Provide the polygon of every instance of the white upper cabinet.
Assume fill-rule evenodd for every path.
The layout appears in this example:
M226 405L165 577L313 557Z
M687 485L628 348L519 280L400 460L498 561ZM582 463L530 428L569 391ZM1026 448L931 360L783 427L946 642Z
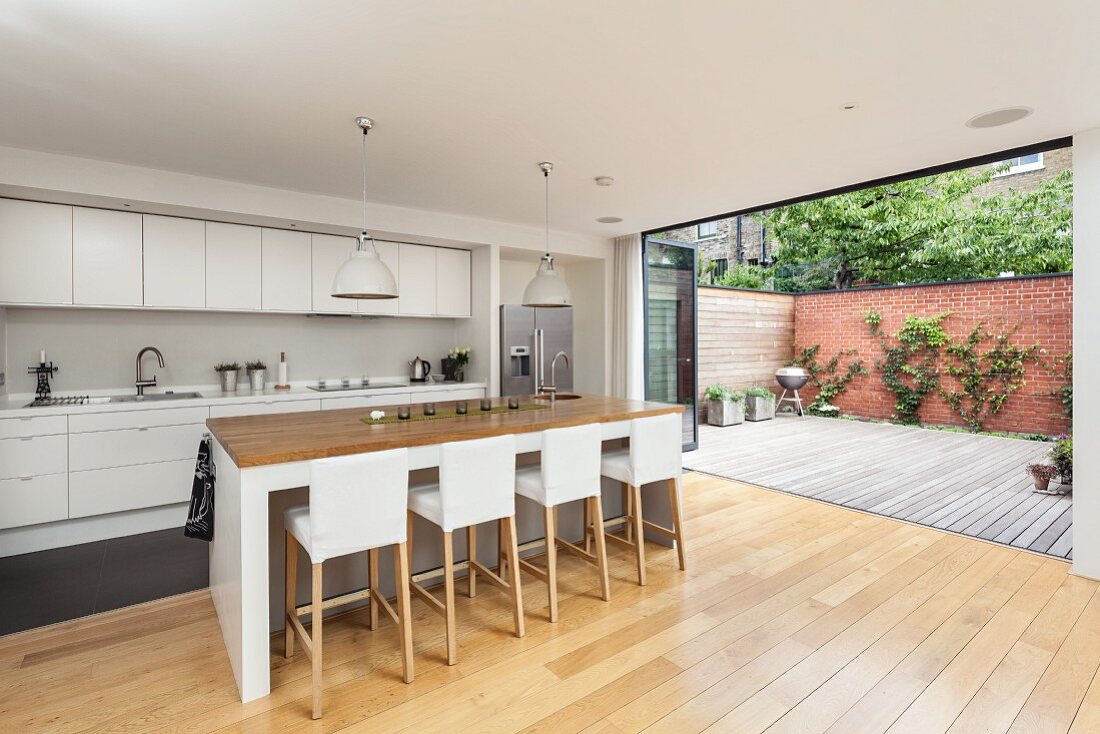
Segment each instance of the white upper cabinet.
M334 277L341 265L348 260L357 243L356 238L350 237L319 234L312 234L312 311L324 313L357 313L357 299L332 298L331 294Z
M358 300L358 312L368 314L398 314L400 298L392 299L364 299ZM382 263L386 265L394 275L396 281L400 284L399 277L400 266L399 249L400 245L392 242L380 242L376 241L375 246L379 254Z
M0 199L0 302L58 304L72 304L72 206Z
M436 315L436 275L437 271L436 248L428 246L401 244L399 251L399 271L398 275L399 313L409 315Z
M261 302L263 310L308 312L312 309L311 238L310 233L264 228L261 233L262 247Z
M143 247L144 305L156 307L187 308L202 308L206 305L205 292L205 221L154 215L143 215Z
M259 227L212 222L206 222L206 308L248 310L259 310L261 306L261 236Z
M110 305L139 306L143 304L142 267L142 215L135 213L76 207L73 212L73 303L83 305Z
M436 312L439 316L469 317L471 312L471 256L470 251L440 248L436 250L436 297L437 301Z

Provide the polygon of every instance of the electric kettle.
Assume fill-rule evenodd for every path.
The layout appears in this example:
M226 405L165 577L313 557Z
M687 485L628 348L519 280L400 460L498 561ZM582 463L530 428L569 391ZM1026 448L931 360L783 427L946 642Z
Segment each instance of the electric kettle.
M431 366L430 362L423 360L418 356L413 360L408 363L410 370L410 381L415 382L423 382L427 381L431 370Z

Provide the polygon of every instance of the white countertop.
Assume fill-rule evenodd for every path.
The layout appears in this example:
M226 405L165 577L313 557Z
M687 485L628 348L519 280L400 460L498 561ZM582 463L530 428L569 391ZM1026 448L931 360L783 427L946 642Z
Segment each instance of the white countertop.
M328 399L358 396L379 396L437 390L482 389L487 387L487 382L460 382L409 383L407 378L372 378L377 382L388 386L340 390L318 391L307 388L308 383L292 383L290 390L276 390L270 387L261 391L254 391L240 386L236 392L221 392L217 385L147 388L146 393L151 395L168 392L200 392L200 398L109 403L111 402L43 407L26 407L34 398L33 392L0 397L0 419L33 416L48 416L206 406L225 404L289 401L313 399ZM134 389L128 390L88 391L83 393L76 391L65 391L54 394L59 397L85 394L95 397L106 397L114 395L134 395Z

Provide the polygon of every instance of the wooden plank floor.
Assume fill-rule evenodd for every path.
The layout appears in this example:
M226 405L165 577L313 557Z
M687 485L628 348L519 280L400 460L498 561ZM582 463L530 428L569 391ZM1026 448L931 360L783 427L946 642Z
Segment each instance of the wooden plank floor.
M459 664L444 665L442 619L414 600L416 681L403 685L395 631L388 619L369 633L363 609L325 621L325 718L310 721L310 666L302 653L286 663L278 635L272 638L273 693L261 700L240 704L209 597L204 591L0 639L0 731L109 731L582 732L612 734L627 732L1075 732L1100 732L1100 584L1067 574L1067 562L713 477L689 473L683 482L690 570L679 572L672 550L650 544L650 585L634 585L631 560L622 550L614 553L612 602L599 601L595 573L576 559L561 557L561 622L547 623L544 587L525 576L528 636L515 639L505 596L488 587L472 600L458 595Z
M1045 461L1049 443L845 420L783 417L768 421L725 427L700 426L699 450L684 454L684 466L699 471L1043 553L1062 558L1072 558L1072 496L1041 495L1032 491L1032 481L1023 471L1028 463Z

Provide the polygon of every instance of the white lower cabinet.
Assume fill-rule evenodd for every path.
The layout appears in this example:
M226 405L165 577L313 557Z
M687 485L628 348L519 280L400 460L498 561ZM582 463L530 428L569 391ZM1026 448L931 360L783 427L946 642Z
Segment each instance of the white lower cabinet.
M118 467L195 458L198 444L205 430L205 424L181 425L75 434L69 436L70 471L77 472L85 470Z
M68 490L68 517L77 518L184 502L189 499L194 475L194 457L187 459L84 471L74 471L69 475ZM197 439L192 449L197 448Z
M0 439L13 438L22 438L55 434L64 435L67 431L67 421L65 415L57 416L32 416L0 420Z
M321 410L321 402L318 398L313 400L289 401L271 401L252 403L211 406L210 411L210 418L229 417L279 413L305 412Z
M0 529L18 527L62 520L68 518L68 474L63 473L44 476L34 476L0 480Z
M0 479L9 479L61 473L67 471L66 437L62 435L13 438L0 440Z
M321 410L327 410L400 405L409 403L411 399L410 393L398 393L379 396L353 396L330 398L326 398L321 401Z

